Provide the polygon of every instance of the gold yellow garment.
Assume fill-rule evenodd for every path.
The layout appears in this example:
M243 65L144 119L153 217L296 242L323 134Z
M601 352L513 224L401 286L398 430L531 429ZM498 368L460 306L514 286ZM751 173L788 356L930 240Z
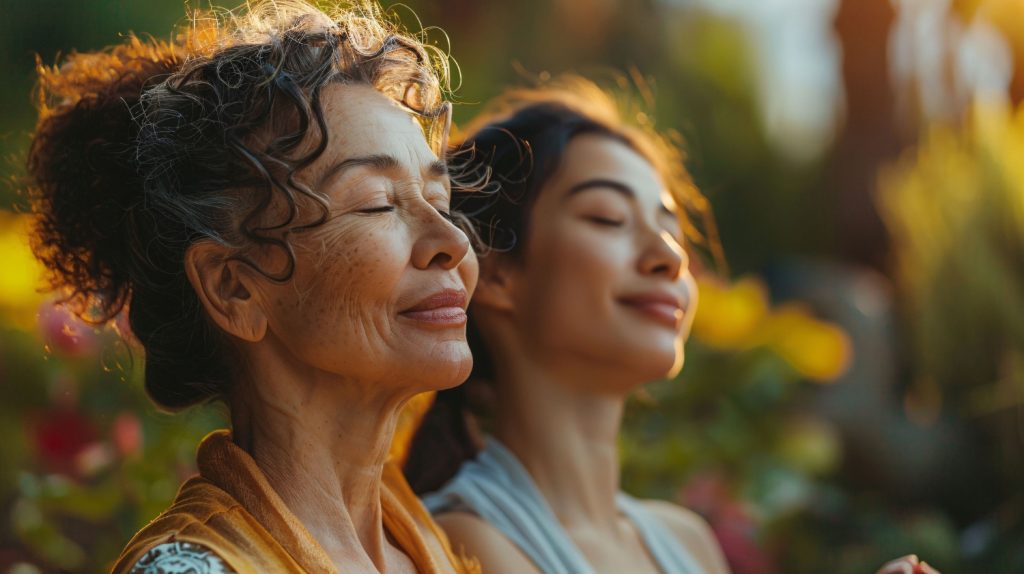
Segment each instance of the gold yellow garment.
M338 571L320 545L288 509L249 455L233 443L229 431L215 431L202 440L197 455L199 474L183 484L172 506L133 537L113 567L113 574L127 574L135 563L152 547L172 540L200 544L210 549L238 574L291 573L334 573ZM445 536L410 489L399 469L391 464L385 466L381 499L384 527L399 548L407 554L421 573L479 573L476 561L455 557Z

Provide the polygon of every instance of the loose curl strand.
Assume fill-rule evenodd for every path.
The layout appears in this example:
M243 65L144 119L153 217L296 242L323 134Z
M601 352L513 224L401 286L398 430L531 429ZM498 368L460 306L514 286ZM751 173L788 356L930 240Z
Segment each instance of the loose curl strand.
M31 244L49 271L50 287L61 292L74 313L95 323L107 322L127 307L132 332L146 351L146 388L157 404L170 411L222 396L229 391L233 368L231 346L207 318L183 269L186 250L197 241L214 241L232 249L232 257L276 282L289 281L296 263L288 236L321 226L329 216L328 198L302 181L301 173L324 153L330 138L323 108L323 88L333 84L371 86L418 118L430 143L441 155L450 119L448 53L424 43L369 1L354 0L322 9L300 0L265 0L235 10L197 11L171 41L145 40L130 35L124 43L95 53L73 53L58 66L38 65L39 120L27 160L32 184L27 190L36 222ZM284 251L286 264L280 269L264 269L255 255L269 249Z

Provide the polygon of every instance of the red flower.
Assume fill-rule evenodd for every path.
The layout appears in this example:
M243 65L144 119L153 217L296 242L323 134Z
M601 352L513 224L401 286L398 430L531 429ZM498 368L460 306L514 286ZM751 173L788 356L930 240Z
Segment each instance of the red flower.
M48 471L71 475L76 475L75 459L84 449L96 439L96 430L91 421L78 411L65 407L59 407L37 417L30 433L37 454L42 464Z

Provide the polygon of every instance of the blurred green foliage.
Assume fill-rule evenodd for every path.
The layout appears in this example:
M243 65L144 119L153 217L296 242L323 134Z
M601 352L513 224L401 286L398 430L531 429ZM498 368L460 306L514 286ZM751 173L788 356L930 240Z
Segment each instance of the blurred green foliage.
M911 337L893 366L900 380L890 405L926 433L936 419L960 421L958 431L1001 476L975 480L997 504L966 503L934 497L904 501L885 488L886 477L869 483L852 470L872 463L852 456L845 428L815 408L815 400L828 389L847 387L866 394L871 382L848 375L825 387L848 365L886 363L801 307L776 304L757 278L726 285L702 284L705 296L681 379L653 384L630 405L622 438L625 487L633 493L679 501L708 517L736 572L872 572L886 560L914 551L948 572L1024 572L1019 422L1022 373L1021 257L1024 185L1021 115L979 114L971 123L931 129L882 179L880 206L894 240L896 301ZM791 258L838 260L838 198L825 184L836 152L824 147L809 162L795 163L773 147L765 133L750 33L735 21L683 2L414 1L395 11L411 27L438 25L427 37L450 47L462 73L455 121L464 122L506 85L528 83L536 74L574 69L595 77L632 70L652 79L651 112L659 127L679 130L687 144L688 166L714 206L731 267L740 274L759 273ZM89 572L104 571L130 536L168 504L182 479L193 471L195 446L205 433L226 423L223 411L210 407L173 415L158 413L145 397L141 379L143 354L121 342L116 333L84 326L31 291L38 271L28 261L19 222L0 216L0 256L9 266L0 277L0 540L0 570ZM130 31L166 38L186 14L181 0L0 0L0 64L6 84L0 92L0 147L5 185L0 188L0 203L16 209L25 148L35 119L31 94L36 54L50 64L63 52L102 48ZM906 480L922 487L939 478L925 475Z

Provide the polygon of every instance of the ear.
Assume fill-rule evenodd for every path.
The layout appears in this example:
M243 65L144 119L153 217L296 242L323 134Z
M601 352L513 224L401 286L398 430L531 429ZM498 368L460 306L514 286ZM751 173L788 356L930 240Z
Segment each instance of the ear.
M477 286L472 298L473 305L501 312L515 312L515 295L519 269L507 256L497 253L491 253L479 260L480 271Z
M255 292L251 270L243 263L230 257L233 250L212 240L205 240L194 243L185 253L185 271L206 312L216 325L229 334L248 342L258 342L265 336L268 325L267 317L257 298L253 296Z

